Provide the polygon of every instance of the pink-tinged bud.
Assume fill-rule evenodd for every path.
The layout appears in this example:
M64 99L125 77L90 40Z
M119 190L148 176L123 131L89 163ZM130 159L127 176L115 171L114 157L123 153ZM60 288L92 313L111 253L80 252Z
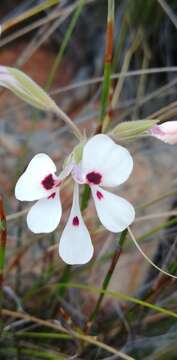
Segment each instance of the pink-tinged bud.
M159 125L156 125L150 129L150 133L152 136L157 138L166 143L173 144L177 144L177 121L169 121Z

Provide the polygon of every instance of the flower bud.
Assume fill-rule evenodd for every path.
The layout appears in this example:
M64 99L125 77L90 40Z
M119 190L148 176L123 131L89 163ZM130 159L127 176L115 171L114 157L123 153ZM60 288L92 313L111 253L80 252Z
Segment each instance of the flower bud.
M20 98L28 103L41 110L48 111L55 111L56 109L56 105L55 103L46 92L29 77L21 71L12 67L0 66L0 86L7 88Z
M159 120L137 120L135 121L126 121L119 124L111 131L110 135L117 141L125 141L129 140L148 134L148 130L152 128L158 121Z

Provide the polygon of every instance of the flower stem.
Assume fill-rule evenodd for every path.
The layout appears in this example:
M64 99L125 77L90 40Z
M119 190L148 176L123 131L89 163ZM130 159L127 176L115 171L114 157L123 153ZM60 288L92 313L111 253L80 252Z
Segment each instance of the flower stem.
M96 318L98 314L99 310L105 294L104 291L107 290L109 284L116 266L119 258L121 254L123 245L126 239L126 236L128 231L126 228L121 234L119 240L118 245L112 257L111 263L109 268L103 281L102 287L102 291L99 296L95 307L89 318L89 322L93 322Z
M2 316L1 318L2 312L3 293L3 273L5 261L6 240L7 239L6 220L3 203L3 200L1 196L0 199L0 332L2 328Z
M111 68L113 49L113 40L114 20L114 0L108 0L108 12L107 21L106 40L105 51L104 72L104 77L102 91L101 103L100 120L102 126L106 115L109 101L110 90L111 80Z
M83 194L82 192L81 205L81 211L83 211L87 208L90 196L91 190L90 192L90 188L86 183L84 186Z
M64 113L56 104L55 108L55 112L72 130L72 131L79 141L81 141L83 137L83 136L80 130L77 126L69 117L66 113Z

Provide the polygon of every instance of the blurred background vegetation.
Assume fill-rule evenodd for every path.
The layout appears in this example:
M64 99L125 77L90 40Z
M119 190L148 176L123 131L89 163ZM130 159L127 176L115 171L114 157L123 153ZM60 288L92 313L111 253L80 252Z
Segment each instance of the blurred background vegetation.
M27 165L32 156L38 152L47 152L61 169L63 160L76 143L61 120L51 115L35 110L6 91L1 91L0 98L0 191L3 196L7 222L6 261L3 269L4 277L1 316L0 360L69 359L102 359L177 360L177 281L164 276L151 268L134 247L128 235L120 256L119 236L111 235L101 227L96 217L92 201L84 211L84 216L92 236L95 248L95 258L86 266L66 266L58 257L58 240L68 215L72 197L72 185L70 181L62 192L64 212L59 230L49 235L33 235L27 228L25 218L27 204L18 204L14 197L14 186L18 177ZM0 64L20 68L46 89L65 112L89 135L97 131L100 111L107 15L107 0L93 0L29 1L1 0L0 13L3 26L0 41ZM124 120L150 119L157 118L161 121L177 119L177 0L115 0L114 47L113 51L111 95L118 86L118 95L111 113L110 128ZM158 265L175 273L177 268L176 257L176 226L177 220L176 187L177 183L176 146L165 145L154 139L148 138L125 144L134 156L135 166L134 171L128 183L120 187L119 192L129 199L136 207L137 216L133 230L143 249ZM99 295L102 287L106 289L100 301ZM118 262L114 268L115 253ZM108 281L105 287L105 277Z

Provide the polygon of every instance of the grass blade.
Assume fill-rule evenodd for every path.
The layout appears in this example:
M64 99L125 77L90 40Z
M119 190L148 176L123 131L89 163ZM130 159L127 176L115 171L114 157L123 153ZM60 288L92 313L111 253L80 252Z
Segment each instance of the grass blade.
M5 213L4 211L3 200L1 196L0 199L0 331L2 327L2 321L1 317L2 313L3 292L3 275L5 260L6 242L7 238L6 221Z
M70 23L63 39L61 46L57 55L54 62L48 77L48 80L46 86L46 90L49 90L52 84L59 66L61 62L63 56L69 41L76 25L77 25L77 21L79 17L81 12L84 5L85 0L80 0L75 12L74 13Z
M28 10L12 19L7 20L2 26L1 32L3 32L12 27L23 21L28 19L31 17L36 15L40 12L46 10L46 9L59 3L61 1L59 0L47 0L42 3Z

